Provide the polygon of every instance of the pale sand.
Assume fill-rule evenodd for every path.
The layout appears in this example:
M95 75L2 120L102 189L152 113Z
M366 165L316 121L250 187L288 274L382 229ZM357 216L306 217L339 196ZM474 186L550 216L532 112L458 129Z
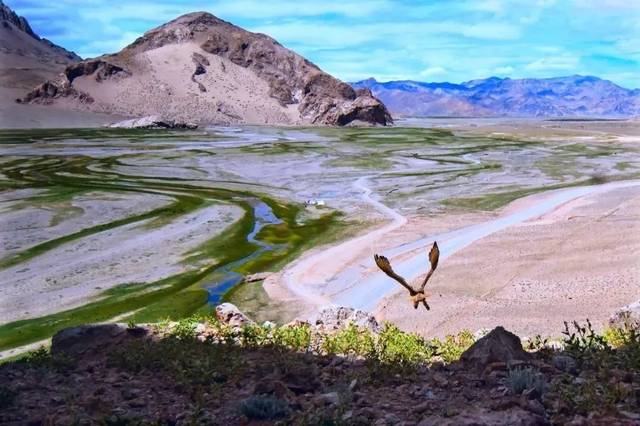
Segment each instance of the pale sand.
M98 127L122 120L126 116L73 110L60 108L55 105L29 105L15 103L15 99L26 95L27 89L21 89L0 87L0 129L58 128L83 128Z
M640 186L618 189L612 184L594 189L596 193L580 196L526 222L513 225L476 241L469 246L444 255L430 286L435 295L431 303L432 311L413 310L403 289L384 277L393 294L383 298L385 291L368 292L357 275L377 275L371 259L372 252L391 251L401 243L487 221L487 214L438 216L429 218L413 218L405 225L391 224L332 248L311 252L264 284L271 297L299 303L301 316L313 316L314 311L331 302L359 307L382 300L374 311L379 318L392 321L405 330L429 336L439 336L464 329L475 330L503 325L521 334L560 334L563 320L591 318L596 325L602 325L615 309L637 299L640 288L640 268L638 257L640 250ZM494 216L505 217L517 212L529 210L557 196L562 191L552 191L515 201ZM393 257L393 263L414 261L423 257L426 272L426 242L416 247L419 251L408 251Z
M176 120L193 121L193 117L201 117L201 122L214 123L228 123L265 124L274 122L293 125L303 123L296 105L283 106L269 94L269 84L251 71L219 56L203 51L196 42L167 45L135 55L130 60L128 68L132 75L125 78L118 78L97 82L94 76L83 76L74 80L74 86L81 91L89 92L95 100L90 106L93 111L111 114L125 114L137 116L156 114L160 111ZM195 68L191 57L194 52L206 57L210 64L206 73L195 77L197 83L191 80ZM71 108L79 108L73 101L57 100L57 104ZM206 92L200 91L197 81L207 87Z
M87 236L64 244L43 254L0 271L0 323L44 315L79 306L99 296L106 290L119 284L151 282L185 271L188 267L180 263L187 254L209 239L219 234L232 222L242 217L242 210L234 205L216 204L182 216L162 226L149 227L150 220L133 223Z
M405 330L417 332L426 336L441 336L464 329L475 330L502 325L522 336L545 335L559 335L563 328L563 321L590 319L595 326L601 329L614 310L640 298L640 187L615 190L579 198L535 220L511 227L487 237L460 251L441 263L429 286L433 294L430 311L412 309L404 292L397 292L381 302L375 312L381 319L392 321Z

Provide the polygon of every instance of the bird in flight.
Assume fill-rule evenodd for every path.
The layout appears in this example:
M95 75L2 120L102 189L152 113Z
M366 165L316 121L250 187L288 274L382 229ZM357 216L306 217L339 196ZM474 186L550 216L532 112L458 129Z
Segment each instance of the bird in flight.
M417 309L421 302L428 311L430 308L427 299L429 295L424 290L428 281L437 267L439 258L439 249L436 241L434 242L429 253L430 269L418 290L414 289L403 277L394 272L389 261L385 256L374 254L374 259L377 266L388 276L395 280L408 290L415 309Z

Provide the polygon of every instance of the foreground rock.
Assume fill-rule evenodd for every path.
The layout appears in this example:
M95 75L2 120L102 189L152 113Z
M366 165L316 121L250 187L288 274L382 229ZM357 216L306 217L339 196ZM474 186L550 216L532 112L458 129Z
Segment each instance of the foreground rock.
M494 363L503 363L508 364L517 361L526 361L530 359L530 355L524 351L519 337L501 327L497 327L477 341L466 351L462 354L461 361L468 367L478 371L482 371L488 366Z
M217 319L223 323L232 327L241 327L245 325L253 324L255 323L251 320L234 305L230 303L222 303L216 307L215 311Z
M164 119L158 116L148 116L142 118L126 120L108 125L107 127L111 128L134 129L184 129L191 130L199 128L197 124L185 122L180 122L169 119Z
M346 125L351 123L390 124L392 120L385 106L368 91L359 91L327 74L306 59L287 49L268 36L249 32L204 12L186 14L146 33L120 52L71 65L57 78L43 83L22 98L21 103L55 104L64 107L134 116L161 114L175 120L220 123L278 124Z

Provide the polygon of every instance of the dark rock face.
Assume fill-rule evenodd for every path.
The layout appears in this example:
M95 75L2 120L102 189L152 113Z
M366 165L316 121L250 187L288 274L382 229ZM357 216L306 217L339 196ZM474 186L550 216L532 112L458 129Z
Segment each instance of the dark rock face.
M12 53L18 52L22 55L36 53L40 56L50 56L57 60L63 60L67 62L74 61L79 61L82 59L73 52L68 51L46 39L37 35L30 26L26 18L19 16L11 9L0 0L0 24L4 30L22 32L32 38L36 41L35 46L39 46L38 52L33 52L25 51L25 46L16 46L6 45L2 39L4 35L0 36L0 43L5 51Z
M0 2L0 21L6 21L11 23L18 28L37 40L41 40L39 36L33 31L28 22L24 17L19 16L12 10L1 1Z
M114 64L98 59L79 62L69 65L65 69L58 79L53 81L47 81L38 86L28 93L22 98L15 100L19 103L41 103L45 104L56 98L65 97L71 97L79 99L83 103L93 103L93 98L88 94L80 91L74 88L72 84L75 79L82 76L93 75L97 82L112 78L125 77L131 74L124 69Z
M589 76L572 76L541 79L514 79L493 77L486 79L474 80L458 84L421 82L408 80L404 81L379 82L372 78L351 84L355 89L368 89L379 98L395 113L410 116L501 116L524 117L563 117L580 116L627 117L640 115L640 89L631 90L623 88L609 81Z
M461 361L470 368L481 371L489 365L493 363L508 363L516 361L526 361L530 359L530 355L524 351L519 337L499 326L477 341L461 355Z

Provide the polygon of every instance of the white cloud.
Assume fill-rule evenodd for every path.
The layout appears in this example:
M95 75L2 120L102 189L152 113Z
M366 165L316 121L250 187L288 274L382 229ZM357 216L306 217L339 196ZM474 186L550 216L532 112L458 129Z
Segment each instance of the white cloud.
M434 66L436 67L430 67L420 72L420 75L424 77L430 78L436 76L443 76L447 74L447 70L445 68L438 66Z
M546 57L531 62L525 66L525 69L532 71L565 71L575 72L580 62L579 58L575 56L565 55L564 56Z
M514 72L514 68L511 66L504 66L496 68L495 67L493 74L500 75L510 75Z

